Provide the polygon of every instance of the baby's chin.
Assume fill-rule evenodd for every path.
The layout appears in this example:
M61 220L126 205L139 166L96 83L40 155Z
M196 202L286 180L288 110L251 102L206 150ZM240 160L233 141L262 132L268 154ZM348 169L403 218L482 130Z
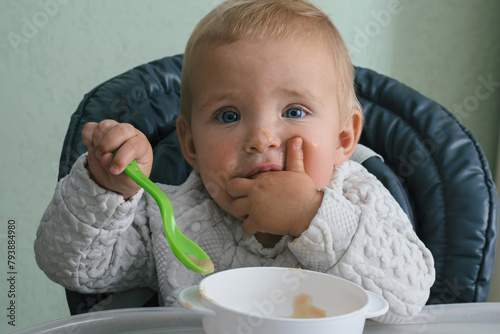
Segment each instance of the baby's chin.
M205 186L209 194L214 202L225 212L230 215L234 217L230 212L231 208L231 204L234 200L227 192L225 189L218 188L217 190L214 190L214 188L209 189Z

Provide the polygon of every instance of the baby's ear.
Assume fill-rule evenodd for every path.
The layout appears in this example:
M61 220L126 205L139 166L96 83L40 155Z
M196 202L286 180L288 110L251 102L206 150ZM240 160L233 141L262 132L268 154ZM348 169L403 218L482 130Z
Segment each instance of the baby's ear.
M176 120L176 127L179 140L182 152L185 159L195 170L198 173L197 159L196 150L190 126L187 123L183 116L179 116Z
M343 128L339 134L339 139L337 149L336 147L335 165L340 165L350 157L354 151L355 147L359 140L361 133L363 125L363 118L362 113L359 109L354 109L349 119L347 119Z

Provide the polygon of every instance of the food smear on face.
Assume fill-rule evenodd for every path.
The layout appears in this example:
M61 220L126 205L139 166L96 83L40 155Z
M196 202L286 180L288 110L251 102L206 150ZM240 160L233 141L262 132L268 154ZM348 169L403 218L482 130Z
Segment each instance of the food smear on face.
M314 318L322 318L326 317L326 312L319 308L312 305L312 297L303 293L295 296L293 304L293 314L288 317L283 318L295 318L299 319Z
M214 266L213 262L209 259L199 259L194 256L190 254L186 254L187 258L193 262L194 264L210 273L212 273L214 270Z

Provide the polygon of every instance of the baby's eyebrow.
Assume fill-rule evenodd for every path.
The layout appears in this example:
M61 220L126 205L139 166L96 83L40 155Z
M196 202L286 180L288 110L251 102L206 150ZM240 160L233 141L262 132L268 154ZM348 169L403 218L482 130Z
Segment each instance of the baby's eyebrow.
M303 89L299 90L293 88L283 87L278 87L272 90L272 95L277 96L284 96L288 98L299 99L306 99L310 101L315 101L315 94L311 91L307 89ZM236 92L222 92L219 94L214 94L210 96L204 101L200 104L199 110L211 109L213 105L216 105L224 101L230 101L236 99L237 96L243 94Z
M221 94L215 95L210 96L207 100L202 103L200 107L200 110L205 110L203 109L209 108L213 105L221 102L227 100L229 100L237 94L234 93L225 93Z
M281 96L285 96L293 98L305 98L310 99L315 95L310 92L311 91L305 90L298 90L284 87L280 87L276 89L276 94L280 95Z

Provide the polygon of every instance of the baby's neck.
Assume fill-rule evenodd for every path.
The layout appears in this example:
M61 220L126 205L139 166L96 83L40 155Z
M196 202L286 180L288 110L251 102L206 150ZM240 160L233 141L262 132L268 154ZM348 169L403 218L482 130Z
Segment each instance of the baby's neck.
M277 235L265 233L257 233L256 235L255 233L255 238L262 244L264 248L272 248L280 241L283 236L281 235Z

